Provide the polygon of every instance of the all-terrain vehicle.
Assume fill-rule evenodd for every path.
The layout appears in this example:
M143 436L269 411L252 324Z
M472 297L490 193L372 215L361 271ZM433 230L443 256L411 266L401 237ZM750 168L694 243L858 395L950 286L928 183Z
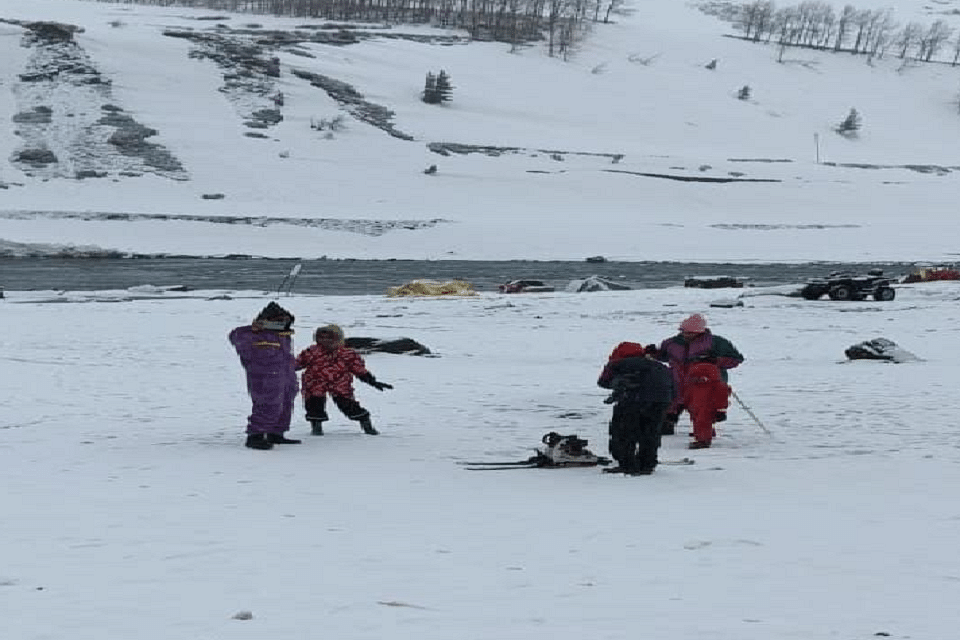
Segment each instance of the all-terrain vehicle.
M799 295L808 300L816 300L826 294L831 300L863 300L870 296L877 301L890 301L895 298L896 292L892 287L890 279L884 277L882 269L870 269L865 276L854 275L847 272L831 272L827 277L810 279L801 290Z

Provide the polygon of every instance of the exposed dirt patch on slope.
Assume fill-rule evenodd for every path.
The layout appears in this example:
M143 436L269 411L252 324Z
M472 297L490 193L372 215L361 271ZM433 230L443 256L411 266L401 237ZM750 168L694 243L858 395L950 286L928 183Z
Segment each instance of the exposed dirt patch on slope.
M393 231L431 228L451 221L440 218L421 220L411 219L395 220L313 218L276 217L272 216L224 216L177 214L154 214L103 212L80 212L11 210L0 212L0 219L25 220L47 219L54 220L72 220L108 222L174 221L263 227L279 225L284 225L326 230L351 232L369 236L380 236Z
M18 110L12 119L22 143L11 158L11 163L29 176L44 178L88 178L151 173L178 180L188 179L187 173L181 164L166 148L147 139L158 135L158 131L140 123L116 104L112 94L111 80L100 73L95 63L72 37L83 29L72 25L47 22L21 22L24 32L21 45L31 51L26 65L13 89Z

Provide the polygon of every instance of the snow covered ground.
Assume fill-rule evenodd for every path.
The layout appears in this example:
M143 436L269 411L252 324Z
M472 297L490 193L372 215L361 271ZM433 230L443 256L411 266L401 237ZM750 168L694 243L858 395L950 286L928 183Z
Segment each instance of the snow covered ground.
M269 299L246 292L135 293L146 298L112 303L132 292L8 292L1 304L7 330L0 341L4 389L0 402L0 510L3 514L0 583L6 637L22 640L95 640L134 637L144 640L381 639L670 638L676 640L808 640L812 638L944 640L960 628L959 508L950 491L960 482L960 450L956 438L956 353L960 353L959 286L945 282L900 286L895 302L813 302L773 295L743 297L743 308L709 308L720 292L681 288L576 294L481 295L467 298L291 297L280 300L297 315L297 349L305 347L314 326L339 321L351 336L411 337L431 347L436 357L369 355L368 367L396 389L381 394L361 383L357 391L383 434L372 438L335 414L323 437L311 437L298 409L292 433L305 441L261 453L242 447L247 401L240 365L225 338L228 329L247 322ZM715 332L732 340L748 358L731 376L735 391L765 427L735 403L711 450L689 452L686 420L661 448L661 460L695 457L692 467L662 466L650 477L603 476L597 468L484 472L465 471L458 461L525 459L545 432L577 433L603 455L609 409L594 382L611 348L621 340L660 341L690 312L705 312ZM903 364L845 360L844 348L883 335L921 359Z

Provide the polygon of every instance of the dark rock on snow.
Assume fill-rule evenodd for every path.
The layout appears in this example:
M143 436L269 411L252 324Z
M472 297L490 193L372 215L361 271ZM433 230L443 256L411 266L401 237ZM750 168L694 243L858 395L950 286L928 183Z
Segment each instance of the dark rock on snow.
M381 352L397 354L420 355L427 355L432 352L425 346L410 338L382 339L363 337L350 337L345 340L346 346L362 353Z
M845 355L852 360L861 359L878 360L898 363L920 360L917 356L903 349L891 340L882 337L854 344L845 350Z

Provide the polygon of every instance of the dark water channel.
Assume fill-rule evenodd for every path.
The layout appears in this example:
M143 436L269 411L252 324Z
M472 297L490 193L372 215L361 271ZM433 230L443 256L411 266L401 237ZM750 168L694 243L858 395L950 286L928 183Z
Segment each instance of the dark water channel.
M687 277L729 276L744 280L748 285L765 286L796 283L837 270L848 270L861 273L871 268L882 268L888 276L894 277L913 270L910 263L846 263L750 264L655 262L475 261L353 260L302 260L302 268L293 286L294 293L321 295L353 295L384 294L387 288L418 279L442 280L459 279L469 281L479 291L496 291L498 284L515 279L540 279L562 291L571 280L596 275L617 280L636 288L655 288L682 286ZM8 290L87 290L124 289L139 285L182 286L192 289L211 289L277 291L297 261L276 259L170 258L0 258L0 288Z

